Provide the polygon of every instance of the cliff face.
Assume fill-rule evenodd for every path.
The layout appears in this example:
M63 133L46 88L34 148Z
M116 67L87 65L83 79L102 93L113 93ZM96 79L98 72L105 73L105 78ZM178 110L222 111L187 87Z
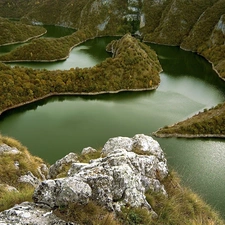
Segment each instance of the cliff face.
M168 45L178 45L185 49L197 52L213 63L221 77L225 77L225 62L223 58L225 53L224 40L224 28L225 0L197 0L193 1L181 0L125 0L121 1L117 0L94 0L86 1L82 0L78 1L72 0L38 0L40 1L30 0L25 5L23 0L12 0L8 1L4 0L0 2L0 16L15 17L21 17L23 21L30 22L34 24L44 23L45 24L53 24L72 27L79 29L86 28L97 33L95 35L102 35L123 34L140 30L145 40Z

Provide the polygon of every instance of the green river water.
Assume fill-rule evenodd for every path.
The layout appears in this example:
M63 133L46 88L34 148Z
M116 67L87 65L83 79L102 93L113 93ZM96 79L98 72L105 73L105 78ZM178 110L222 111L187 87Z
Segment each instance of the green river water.
M121 136L131 137L138 133L143 133L149 135L160 127L173 124L207 108L214 106L225 100L225 83L221 81L212 69L211 65L201 57L193 53L183 51L177 47L172 47L149 44L157 53L163 69L161 75L161 84L157 90L145 92L125 92L117 94L108 94L96 96L67 96L53 97L15 109L3 114L0 118L0 134L11 136L17 139L28 148L31 153L40 157L51 163L73 151L79 153L85 147L91 146L95 148L101 148L110 137ZM204 139L154 138L159 142L167 157L169 166L177 171L181 176L184 183L189 186L220 212L223 217L225 218L225 145L225 139ZM72 67L90 67L110 56L105 50L106 45L114 37L105 37L87 41L72 50L69 58L65 61L53 63L22 63L23 66L30 66L34 68L59 69L68 69ZM0 53L6 50L0 48Z

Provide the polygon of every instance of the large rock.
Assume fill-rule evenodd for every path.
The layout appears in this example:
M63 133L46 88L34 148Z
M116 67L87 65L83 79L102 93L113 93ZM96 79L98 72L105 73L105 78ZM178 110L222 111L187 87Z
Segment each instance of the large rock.
M21 225L30 224L60 224L58 225L74 224L60 220L52 212L53 209L63 206L65 207L71 203L87 204L90 199L105 207L110 211L120 211L122 206L141 207L148 208L150 213L155 214L145 197L145 192L149 189L156 192L163 192L166 196L166 190L161 182L168 174L167 162L163 152L158 143L150 137L139 133L132 138L123 137L111 138L104 146L102 153L102 157L97 159L92 160L88 163L84 163L76 162L72 164L67 176L65 178L49 179L41 182L35 190L33 197L35 203L23 203L0 213L0 225L15 224ZM73 157L64 158L57 162L70 162L77 159L71 154L69 155ZM55 168L60 168L60 166L55 166Z
M51 180L47 180L41 183L35 191L33 198L36 203L43 203L48 205L52 208L62 205L66 205L71 202L85 204L91 199L97 202L111 211L120 211L121 207L127 205L134 207L147 207L151 212L151 207L145 197L145 192L150 189L153 191L160 192L166 194L164 187L160 182L167 176L168 172L167 163L163 152L158 143L150 137L142 134L136 135L132 138L120 137L110 139L104 146L102 153L102 158L92 160L88 163L73 163L66 178Z
M43 181L36 189L34 193L33 198L35 202L44 204L49 206L52 208L69 205L67 204L70 203L75 203L86 204L89 200L92 194L92 190L88 184L84 182L82 178L78 176L72 176L74 177L59 178L59 179Z

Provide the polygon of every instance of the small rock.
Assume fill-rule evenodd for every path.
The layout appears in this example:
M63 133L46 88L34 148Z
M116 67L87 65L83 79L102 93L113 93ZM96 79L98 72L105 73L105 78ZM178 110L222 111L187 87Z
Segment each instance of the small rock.
M91 147L87 147L83 149L81 153L83 155L97 152L97 150Z
M18 182L26 183L30 184L34 187L37 187L40 183L41 181L36 177L32 174L33 173L29 171L28 170L27 175L22 175L24 176L19 177Z
M6 144L2 144L1 146L0 144L0 154L5 154L3 153L10 154L18 154L21 152L15 147L10 147L10 146Z
M49 175L48 175L50 179L58 177L56 176L61 173L65 167L66 166L68 166L68 164L75 163L75 162L79 162L77 154L73 153L70 153L61 159L57 161L51 166L50 165L49 171Z
M51 208L68 205L68 203L74 203L87 204L88 201L92 194L92 190L88 184L84 182L82 178L74 176L74 177L61 178L53 180L47 180L42 182L36 189L33 195L33 198L36 203L43 203L51 207Z
M0 224L3 225L26 225L30 224L47 225L56 225L54 224L61 225L68 225L68 224L72 225L76 225L78 224L66 222L60 219L54 215L49 207L45 205L41 204L36 204L28 202L23 202L22 204L14 206L13 208L0 212Z

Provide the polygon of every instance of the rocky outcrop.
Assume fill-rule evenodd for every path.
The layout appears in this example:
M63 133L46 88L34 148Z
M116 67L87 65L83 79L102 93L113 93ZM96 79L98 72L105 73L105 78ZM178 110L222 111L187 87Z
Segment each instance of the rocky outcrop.
M133 138L121 137L110 139L103 148L102 153L102 158L93 160L88 163L73 163L69 172L69 177L43 181L35 191L33 198L36 203L44 203L48 205L52 208L61 206L62 205L67 205L71 202L76 203L78 202L83 204L88 202L90 200L94 200L111 211L120 211L121 207L129 204L133 207L146 207L151 211L151 207L145 198L144 192L150 189L154 191L166 193L163 185L159 182L167 176L168 172L165 157L158 143L148 136L144 135L135 135ZM139 154L135 153L136 150Z
M123 137L118 137L109 139L104 146L102 150L102 157L92 160L88 163L84 163L76 162L72 163L67 176L63 178L49 179L41 182L34 192L33 197L35 203L24 203L4 212L0 213L0 224L65 224L52 214L52 210L59 207L65 207L71 203L86 204L91 200L106 208L110 211L119 212L123 206L140 207L144 207L148 209L151 214L156 215L152 209L145 196L145 192L149 190L162 193L166 196L166 191L162 183L163 179L168 175L167 161L162 150L159 145L152 137L141 134L137 134L133 138Z

